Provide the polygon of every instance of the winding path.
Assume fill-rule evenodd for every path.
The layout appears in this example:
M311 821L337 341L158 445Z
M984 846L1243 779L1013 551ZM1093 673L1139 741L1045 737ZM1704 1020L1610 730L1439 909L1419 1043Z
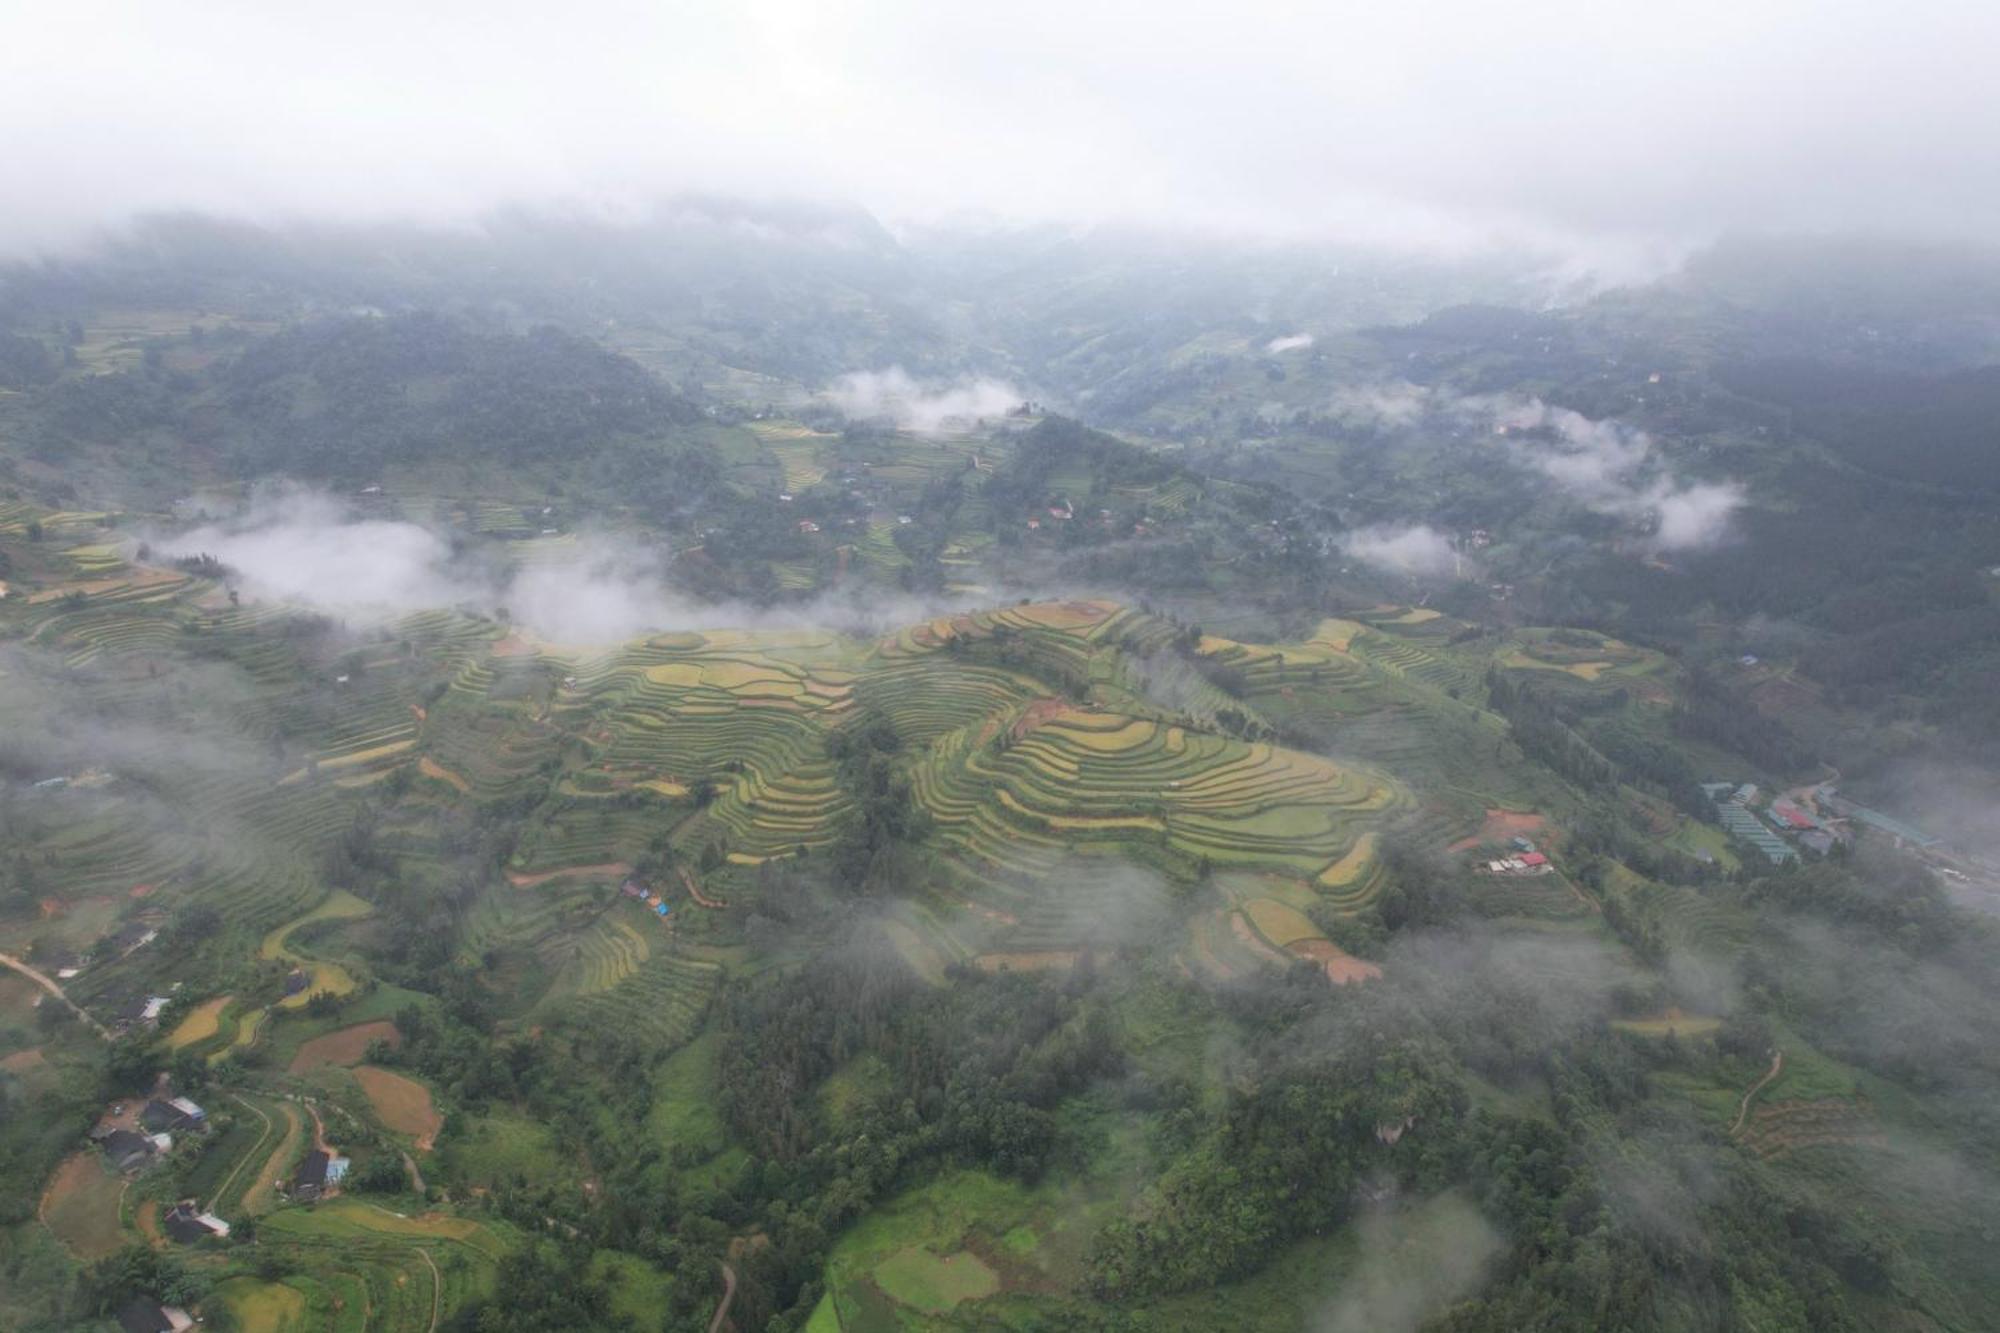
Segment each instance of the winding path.
M1738 1114L1729 1132L1732 1138L1739 1132L1745 1120L1750 1106L1757 1095L1782 1072L1783 1050L1774 1050L1771 1065L1766 1074L1743 1095Z
M270 1119L262 1110L239 1094L231 1093L233 1099L255 1114L264 1126L264 1132L250 1150L239 1159L229 1174L211 1194L206 1206L212 1207L225 1197L229 1188L247 1165L259 1156L258 1150L269 1140L274 1128Z
M108 1041L112 1040L112 1034L90 1014L72 1001L57 982L24 961L11 955L0 953L0 963L23 975L68 1007L99 1036Z
M695 879L684 866L675 867L687 891L695 903L705 908L714 909L725 909L728 905L726 901L709 898L702 892Z
M412 1191L419 1195L424 1195L426 1191L426 1182L413 1158L408 1152L404 1150L401 1154L402 1162L408 1175Z
M433 1308L428 1333L435 1333L438 1325L441 1313L442 1283L441 1274L427 1249L416 1247L418 1252L424 1259L431 1272L433 1279Z
M726 1289L708 1328L708 1333L718 1333L725 1321L737 1288L737 1278L733 1268L726 1262L720 1264L724 1279Z

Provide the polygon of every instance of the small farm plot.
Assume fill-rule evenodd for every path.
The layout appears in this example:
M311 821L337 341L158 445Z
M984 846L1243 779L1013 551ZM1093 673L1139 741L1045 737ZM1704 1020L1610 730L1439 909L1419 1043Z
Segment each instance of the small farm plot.
M373 912L372 905L345 890L336 890L308 913L270 932L259 947L259 958L285 960L308 973L309 981L302 989L280 1001L279 1008L302 1009L310 996L322 992L337 995L351 994L357 984L351 973L337 963L308 960L289 946L290 937L300 929L322 921L353 919Z
M373 1044L379 1041L393 1047L400 1044L401 1034L391 1020L377 1020L355 1025L309 1039L300 1045L289 1066L289 1072L296 1074L327 1066L350 1067L362 1063Z
M390 1132L413 1138L416 1148L429 1150L442 1126L443 1119L433 1103L429 1089L417 1081L397 1072L375 1066L362 1065L353 1069L353 1076L364 1092L375 1115Z
M448 1318L470 1299L492 1292L498 1263L515 1243L503 1223L474 1221L436 1212L407 1216L352 1199L334 1199L307 1209L289 1209L265 1219L259 1230L259 1243L297 1271L323 1283L343 1285L362 1300L372 1329L427 1329Z
M39 1212L42 1223L80 1260L94 1260L116 1252L127 1240L121 1218L121 1205L127 1182L103 1163L101 1154L93 1148L81 1151L64 1160L44 1190Z
M218 1285L214 1294L227 1308L242 1333L289 1333L306 1327L307 1297L297 1287L281 1282L271 1282L249 1277L231 1278Z
M167 1043L170 1049L177 1051L185 1047L207 1042L219 1034L222 1013L232 998L225 995L204 1002L188 1013L169 1036Z

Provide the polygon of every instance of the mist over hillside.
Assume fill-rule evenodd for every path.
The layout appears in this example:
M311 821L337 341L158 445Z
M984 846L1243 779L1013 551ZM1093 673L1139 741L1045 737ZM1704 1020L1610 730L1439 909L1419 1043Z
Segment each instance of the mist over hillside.
M0 107L18 204L0 219L0 1329L289 1333L892 1333L896 1330L1982 1330L2000 1326L2000 1051L2000 261L1987 76L2000 28L1966 6L1732 6L1250 11L1030 3L992 16L878 0L802 5L230 9L112 1L18 16L0 50Z

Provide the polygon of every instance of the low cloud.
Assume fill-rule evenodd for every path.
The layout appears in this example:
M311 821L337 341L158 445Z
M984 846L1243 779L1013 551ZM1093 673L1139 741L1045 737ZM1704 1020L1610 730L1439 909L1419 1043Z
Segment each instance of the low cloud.
M249 600L289 603L367 624L434 608L457 607L486 616L504 614L513 623L553 643L605 644L656 632L723 627L824 627L865 635L965 606L964 600L884 596L865 589L774 607L696 600L670 586L664 552L626 537L585 532L548 558L513 569L480 554L457 550L448 538L410 521L355 517L337 499L319 492L289 489L260 494L238 517L150 540L154 552L170 558L209 555L223 562L232 585Z
M1272 338L1266 345L1266 352L1274 354L1311 347L1316 339L1309 333L1299 333Z
M155 540L155 549L171 558L211 554L237 573L241 592L255 599L291 602L327 610L402 611L453 604L470 596L472 589L450 571L451 549L446 541L419 525L401 521L353 518L333 498L311 491L290 490L260 496L240 518Z
M1400 380L1386 383L1344 386L1335 392L1328 406L1329 413L1354 425L1380 429L1401 429L1415 425L1432 406L1434 397L1431 391L1421 386Z
M1648 547L1665 553L1713 546L1727 537L1732 517L1747 499L1744 486L1734 482L1697 482L1680 478L1648 432L1614 418L1594 419L1533 397L1510 394L1465 396L1398 380L1342 387L1328 401L1326 412L1352 427L1375 431L1406 431L1427 424L1455 433L1491 434L1518 464L1542 475L1562 492L1598 512L1621 517L1646 529Z
M1467 1202L1452 1194L1413 1207L1362 1216L1356 1227L1360 1253L1352 1270L1343 1277L1338 1294L1311 1320L1314 1333L1411 1333L1442 1313L1448 1306L1473 1294L1483 1285L1492 1261L1505 1248L1501 1235Z
M898 365L884 370L857 372L842 376L825 394L830 402L850 419L867 421L888 420L901 429L933 435L1005 415L1024 402L1025 395L1010 383L989 377L969 378L946 384L919 382Z
M1340 539L1341 547L1352 557L1373 564L1390 567L1412 575L1436 577L1454 573L1459 567L1459 560L1449 537L1438 529L1425 525L1376 525L1347 532Z
M1711 546L1726 536L1731 517L1746 499L1741 484L1687 482L1674 475L1647 432L1615 419L1594 420L1570 409L1552 406L1537 398L1505 397L1461 400L1472 411L1488 415L1519 461L1543 473L1563 490L1595 510L1649 523L1649 545L1660 551L1679 551Z

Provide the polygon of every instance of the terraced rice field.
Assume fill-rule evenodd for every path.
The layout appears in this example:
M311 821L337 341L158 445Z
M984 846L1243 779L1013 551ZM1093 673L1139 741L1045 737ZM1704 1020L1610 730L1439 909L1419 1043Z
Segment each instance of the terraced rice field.
M270 1154L259 1162L253 1158L244 1177L227 1182L218 1196L217 1207L239 1200L241 1209L253 1215L269 1211L282 1201L276 1186L285 1178L305 1149L309 1134L306 1119L291 1102L268 1102L259 1107L272 1123ZM261 1143L257 1153L264 1152ZM240 1187L240 1195L232 1195Z
M1404 793L1385 776L1265 744L1241 742L1143 718L1068 708L1018 740L988 739L966 730L939 739L915 770L914 791L951 845L989 865L1030 874L1042 873L1070 847L1113 850L1137 843L1213 864L1267 868L1307 876L1320 875L1349 854L1368 825L1402 807Z
M543 948L544 957L560 970L550 993L552 998L591 995L606 991L635 974L651 957L656 943L664 947L662 924L655 918L638 922L626 919L625 913L615 912L600 916L582 931L549 936Z
M307 1301L305 1294L291 1285L241 1276L219 1284L215 1293L226 1306L243 1333L286 1333L306 1327Z
M1882 1125L1863 1103L1850 1097L1764 1102L1754 1108L1739 1133L1740 1140L1760 1157L1769 1160L1807 1149L1833 1146L1887 1148L1890 1141Z
M511 1233L499 1222L482 1223L442 1214L402 1216L383 1208L347 1199L334 1199L307 1209L287 1209L264 1220L259 1230L259 1249L267 1247L302 1274L345 1293L348 1306L368 1311L368 1328L427 1329L447 1318L469 1299L492 1290L497 1264L513 1244Z
M222 1012L230 1002L231 997L225 995L208 1000L188 1013L169 1036L167 1042L169 1048L177 1051L184 1047L208 1041L219 1033Z
M561 1006L560 1019L588 1028L621 1030L661 1047L677 1046L694 1034L714 997L721 981L721 969L716 963L663 952L654 954L627 976L601 991L572 998Z
M1317 964L1336 985L1378 979L1383 973L1377 965L1351 956L1334 944L1306 913L1324 897L1298 881L1280 876L1235 874L1218 878L1218 887L1233 906L1197 927L1192 944L1194 961L1213 974L1222 976L1239 974L1245 959L1253 956L1265 962L1284 963L1301 958Z
M280 1001L279 1008L302 1008L312 994L323 992L338 995L350 994L357 984L347 969L335 963L310 960L293 951L288 944L291 935L300 928L319 921L352 919L372 913L373 906L345 890L337 890L303 916L271 931L263 940L258 953L259 958L284 960L307 969L311 979L306 988Z
M1670 1035L1685 1038L1710 1035L1721 1027L1721 1018L1687 1014L1674 1007L1664 1012L1643 1018L1614 1020L1610 1025L1615 1029L1637 1035L1659 1037Z

